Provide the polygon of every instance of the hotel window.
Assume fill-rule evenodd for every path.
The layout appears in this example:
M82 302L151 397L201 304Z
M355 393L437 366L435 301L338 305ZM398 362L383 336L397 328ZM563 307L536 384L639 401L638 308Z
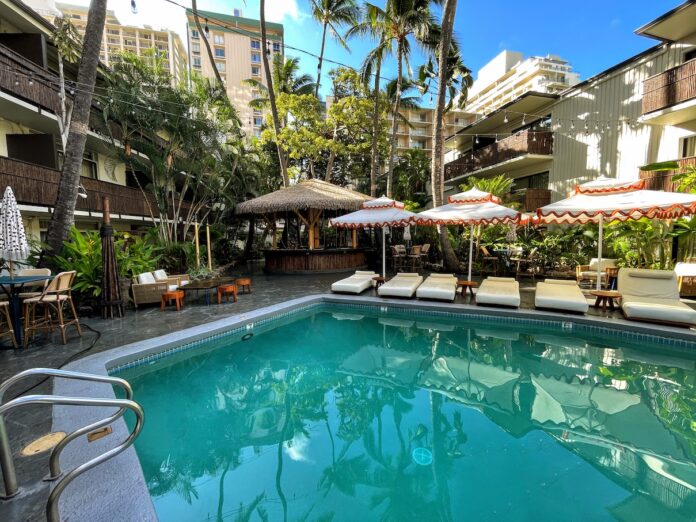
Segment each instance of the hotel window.
M683 62L686 62L696 58L696 48L692 48L684 53L683 58Z
M77 14L72 14L71 17L73 19L79 20L81 19L81 15Z
M197 30L193 29L191 31L191 38L194 39L199 39L199 34Z
M83 157L80 174L83 177L93 179L98 179L98 165L95 153L87 151L85 151ZM62 169L64 158L64 153L60 150L58 150L58 165L59 169Z
M681 151L680 158L684 158L696 156L696 135L692 135L681 139Z
M530 189L548 189L549 179L549 171L528 176L517 178L513 180L512 191Z
M251 68L251 72L252 76L260 76L260 67L258 66L252 66Z
M201 58L199 57L193 57L193 61L192 63L194 68L200 68L201 66Z
M191 49L192 53L199 54L200 52L200 44L198 43L194 43L191 45Z
M223 45L224 43L224 35L216 34L214 34L213 38L214 44L219 45Z
M263 125L263 118L261 117L254 117L253 120L254 126L259 127Z
M256 109L254 109L253 112L254 115L257 116L262 116L262 110Z
M225 52L224 48L215 48L215 57L218 58L224 58L225 56Z
M261 97L260 92L257 90L253 90L252 93L252 97L253 99L257 99Z
M273 51L276 52L280 52L281 48L280 43L278 42L274 42L273 45Z
M261 46L261 45L260 41L256 40L251 40L251 49L256 50L260 50Z
M252 63L260 63L261 61L261 55L257 53L252 53L251 55L251 59Z
M216 67L219 72L225 72L225 63L216 61L215 64Z

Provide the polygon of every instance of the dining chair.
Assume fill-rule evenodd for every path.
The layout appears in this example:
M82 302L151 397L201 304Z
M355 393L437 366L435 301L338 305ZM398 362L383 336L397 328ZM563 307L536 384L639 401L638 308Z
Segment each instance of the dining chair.
M497 276L498 268L498 264L499 260L497 256L492 255L486 246L480 245L481 261L481 272L482 276L487 270L495 276Z
M41 295L41 294L48 284L49 280L45 279L46 280L26 284L23 288L35 289L33 290L29 290L18 294L21 299L24 299ZM31 268L29 269L22 269L17 272L17 275L21 277L36 276L51 276L51 270L47 268Z

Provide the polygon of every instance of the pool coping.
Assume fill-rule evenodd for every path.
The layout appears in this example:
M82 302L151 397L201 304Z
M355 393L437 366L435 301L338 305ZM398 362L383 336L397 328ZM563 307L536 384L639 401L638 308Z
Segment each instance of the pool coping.
M487 316L522 322L531 321L541 325L556 326L572 329L576 324L583 326L582 331L591 333L594 328L604 330L608 329L639 341L654 337L670 339L669 350L687 349L696 342L696 330L634 322L622 319L525 309L508 309L467 304L376 298L370 295L360 296L329 294L315 294L230 316L193 327L111 349L72 362L65 369L104 375L137 361L138 364L172 353L182 346L233 331L251 330L257 325L326 303L370 306L386 313L390 311L429 311L458 316L465 315L475 319ZM60 505L61 518L79 520L100 519L158 520L135 449L131 447L118 456L84 474L69 485L62 497ZM88 444L85 437L78 438L67 447L61 459L62 469L69 470L111 447L127 436L128 430L122 418L113 424L113 435ZM104 408L75 408L60 406L53 409L53 431L71 431L105 416ZM113 388L104 384L56 379L53 393L66 396L114 397Z

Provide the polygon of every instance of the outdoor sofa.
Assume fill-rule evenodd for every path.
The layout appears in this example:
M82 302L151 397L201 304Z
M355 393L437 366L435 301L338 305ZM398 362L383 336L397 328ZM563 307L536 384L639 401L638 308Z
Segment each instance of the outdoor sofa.
M190 281L190 277L186 274L178 275L169 275L163 270L155 270L157 271L142 273L135 277L131 286L133 301L135 307L144 304L160 303L162 294L168 291L173 291L186 284Z
M677 276L675 272L670 270L657 270L626 268L620 268L618 278L618 290L622 296L621 308L626 318L633 320L689 326L696 325L696 310L680 301Z
M586 313L589 308L587 300L579 287L575 281L550 279L547 279L543 282L537 282L535 296L535 307L539 308L580 313Z
M417 288L416 297L420 299L427 299L453 301L455 300L457 287L457 278L452 274L432 274Z
M359 294L374 286L375 282L373 278L379 275L372 271L362 271L358 270L353 275L335 282L331 286L331 291L338 293Z
M476 293L476 303L480 305L492 305L512 307L516 308L520 306L521 299L519 288L519 283L515 278L501 277L487 277L481 284Z
M423 281L423 277L416 273L399 273L387 282L382 285L378 288L378 294L382 297L395 297L412 298L416 292L417 289Z

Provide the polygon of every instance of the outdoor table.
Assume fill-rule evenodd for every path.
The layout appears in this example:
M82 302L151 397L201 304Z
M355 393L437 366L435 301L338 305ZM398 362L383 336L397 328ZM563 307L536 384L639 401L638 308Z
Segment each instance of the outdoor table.
M610 310L615 310L615 306L614 302L621 298L621 293L617 291L609 290L594 290L589 293L597 298L593 306L597 308L601 307L603 311L606 311L608 303Z
M9 299L10 309L12 319L12 323L18 345L21 346L23 333L22 324L22 300L18 295L23 291L26 284L46 281L52 279L51 275L34 275L30 276L0 276L0 284L3 290L7 295Z
M478 283L474 281L466 280L457 280L457 289L461 288L461 294L463 298L466 294L467 288L469 289L471 296L474 296L474 291L473 289L478 287Z
M371 279L375 281L374 288L375 295L378 295L378 288L386 282L386 278L381 276L376 276Z
M185 285L179 286L177 290L182 290L188 298L189 293L195 291L197 296L202 291L204 294L206 306L210 304L210 296L213 291L217 292L218 285L219 286L226 283L234 283L235 279L234 277L220 277L208 279L195 280Z

